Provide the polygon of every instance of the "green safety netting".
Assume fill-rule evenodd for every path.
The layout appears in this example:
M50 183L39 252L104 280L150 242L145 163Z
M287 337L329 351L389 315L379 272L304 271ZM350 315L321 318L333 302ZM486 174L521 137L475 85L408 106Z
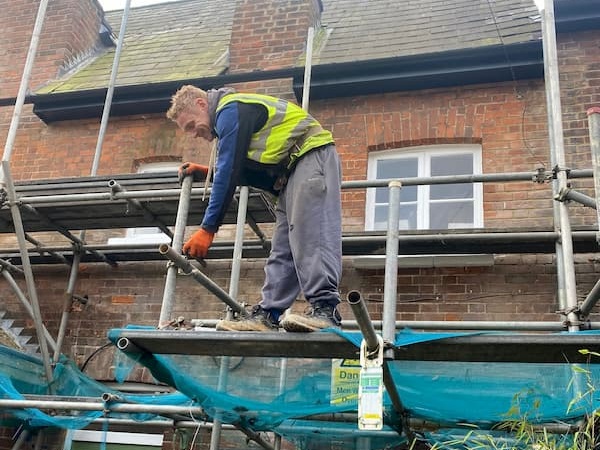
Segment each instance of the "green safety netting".
M24 400L43 396L47 401L49 393L54 398L74 398L83 401L100 398L105 394L119 403L135 403L145 405L166 405L193 406L193 402L182 393L148 394L130 394L111 389L82 373L73 362L63 356L53 368L53 383L47 384L43 363L40 359L4 346L0 346L0 399ZM36 408L19 408L11 409L3 408L0 423L12 423L11 418L15 418L28 428L49 427L58 427L68 429L81 429L97 418L107 416L103 411L83 411L69 410L69 416L48 413ZM118 418L126 417L141 422L157 418L156 414L143 413L125 414L110 413L109 417Z
M164 355L145 353L120 353L116 365L116 376L122 381L137 363L147 367L155 378L174 387L179 393L150 396L122 396L128 402L190 405L201 406L209 417L256 431L276 431L302 449L318 449L333 445L342 448L395 448L414 435L410 428L412 421L431 424L429 428L416 428L418 437L447 449L464 448L531 448L528 443L520 444L514 434L500 430L486 431L498 424L510 421L525 421L532 424L573 424L599 409L597 389L600 381L600 365L592 359L590 364L390 361L390 373L407 415L399 418L386 395L384 402L386 423L382 431L359 431L356 421L359 365L357 361L301 358L241 357L218 357L194 355ZM47 393L40 361L9 349L0 351L0 394L5 398L21 398L25 394ZM62 361L55 369L57 381L53 388L56 395L99 396L107 389L83 374L70 362ZM73 418L54 418L35 410L13 410L14 415L34 426L58 426L68 428L80 428L97 416L99 412L82 412ZM416 333L407 330L397 333L396 346L405 346L420 342L476 333ZM490 438L511 443L508 447L483 446L480 440ZM360 333L338 333L354 343L361 343ZM117 329L109 331L109 340L116 342L124 330ZM136 416L140 421L152 417L146 414ZM558 436L557 440L568 441L570 436Z

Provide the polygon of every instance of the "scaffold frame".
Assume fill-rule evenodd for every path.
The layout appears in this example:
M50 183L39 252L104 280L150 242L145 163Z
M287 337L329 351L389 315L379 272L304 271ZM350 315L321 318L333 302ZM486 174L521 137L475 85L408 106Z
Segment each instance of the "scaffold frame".
M588 321L587 317L600 297L600 280L581 305L577 303L573 255L578 252L593 253L600 251L599 229L571 230L567 200L597 209L600 224L600 109L594 108L588 112L593 169L567 170L564 154L553 1L546 0L542 11L545 72L552 170L443 177L345 181L341 189L368 189L387 186L390 190L389 222L387 232L344 233L343 255L385 255L384 309L383 320L376 322L358 312L355 321L343 321L343 328L359 329L367 339L377 328L386 343L392 342L398 328L480 330L505 329L531 332L514 336L477 336L461 337L403 348L386 347L386 360L541 362L582 362L586 359L577 351L583 346L599 346L600 340L595 336L560 336L547 331L576 331L600 328L600 323ZM194 186L188 177L180 186L175 173L97 177L97 170L108 119L121 48L126 29L130 0L126 3L90 177L14 183L10 171L10 162L48 1L41 0L3 156L0 182L4 199L0 207L0 233L15 233L19 248L0 248L0 269L34 321L48 383L52 381L52 364L60 355L67 315L63 316L57 339L53 340L43 325L31 264L69 264L72 270L67 284L64 312L69 309L80 262L91 262L115 265L122 261L149 261L170 259L158 327L171 319L174 291L178 269L190 274L220 300L237 313L244 314L244 308L236 302L240 263L243 258L263 258L268 255L269 241L259 225L274 221L273 205L265 194L242 187L224 222L236 226L235 241L216 241L208 258L234 260L228 294L180 254L185 228L197 222L205 210L204 189ZM396 321L397 254L425 254L480 253L483 246L488 253L556 253L560 319L555 322L475 322L445 323L433 321ZM402 186L523 181L552 184L554 230L464 230L440 232L399 232L397 217ZM144 331L132 330L123 332L116 346L123 352L178 353L224 356L248 355L253 356L316 358L357 358L357 348L336 334L316 333L298 337L283 333L244 333L162 330ZM138 245L88 245L85 241L85 230L127 228L149 223L156 225L172 238L172 246ZM0 408L97 408L106 406L100 399L69 399L55 400L50 391L47 398L18 401L0 400ZM71 242L69 246L44 245L27 233L39 231L55 231ZM596 191L595 199L570 190L568 180L574 178L593 178ZM154 411L167 417L158 426L185 421L178 415L181 409L155 406ZM13 275L24 275L27 282L27 296L14 283ZM311 62L307 54L304 92L309 93ZM272 447L249 429L241 430L268 450ZM243 240L244 227L248 223L257 239ZM135 405L120 405L121 411L135 411ZM402 414L400 399L395 400L396 413ZM23 442L20 438L13 449L18 449ZM308 96L301 103L308 109ZM214 427L220 431L221 424L215 422Z

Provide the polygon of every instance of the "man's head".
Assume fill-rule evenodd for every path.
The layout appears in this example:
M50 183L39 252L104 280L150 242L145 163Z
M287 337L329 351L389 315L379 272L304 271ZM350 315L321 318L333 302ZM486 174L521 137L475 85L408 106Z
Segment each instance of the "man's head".
M208 100L207 93L201 89L191 85L183 85L173 96L171 102L171 106L166 114L167 118L177 123L178 127L188 134L211 141L214 139L208 107Z

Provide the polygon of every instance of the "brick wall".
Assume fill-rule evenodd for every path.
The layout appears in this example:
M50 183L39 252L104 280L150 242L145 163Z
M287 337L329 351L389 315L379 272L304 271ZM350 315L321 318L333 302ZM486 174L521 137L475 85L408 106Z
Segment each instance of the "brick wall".
M230 56L230 69L232 73L256 70L270 70L294 66L298 57L304 52L308 27L316 25L319 15L319 2L315 0L287 0L283 1L263 0L242 0L238 3L232 28Z
M476 143L482 145L484 173L532 171L539 167L550 169L543 81L534 80L311 102L311 113L333 132L341 155L345 180L365 180L368 152L392 148L447 143ZM558 320L555 293L555 261L552 255L498 255L493 267L471 268L399 269L398 276L398 320ZM89 296L89 303L72 311L64 350L82 365L106 340L106 330L131 323L155 325L159 315L165 271L164 262L125 263L114 269L99 264L82 267L75 293ZM90 173L99 125L97 120L72 121L45 125L26 107L11 166L15 177L22 180L85 175ZM600 103L600 55L597 32L559 35L559 49L567 163L574 168L589 168L586 108ZM202 143L187 138L160 115L114 118L109 123L98 174L128 173L133 171L140 160L206 160L196 155L206 153ZM264 22L264 14L253 6L258 2L242 1L242 17L234 32L232 63L237 71L251 70L256 67L275 68L258 62L277 61L278 67L292 63L303 51L307 26L315 20L313 2L279 2L281 15L290 15L290 25L301 29L289 44L279 47L274 42L288 38L291 33L265 28L274 38L271 50L257 46L255 37L242 35L242 23L255 13ZM551 196L549 186L524 182L484 184L485 224L490 228L551 226ZM1 1L4 11L22 19L12 33L9 46L0 49L0 88L2 97L15 95L27 46L15 36L30 33L37 2L24 0L17 3ZM41 57L33 86L55 77L61 67L93 43L95 2L74 2L66 2L90 28L82 44L65 45ZM45 323L52 334L57 332L68 274L66 267L37 266L34 270ZM221 317L224 306L188 277L179 277L173 315L194 319ZM382 318L383 270L358 270L349 259L344 264L342 295L355 288L361 291L375 320ZM243 261L239 301L256 303L263 278L263 260ZM364 190L344 191L344 228L350 232L364 229ZM578 255L576 267L579 299L585 297L597 279L598 265L595 255ZM113 349L103 351L88 361L87 373L102 379L113 377ZM22 317L23 327L34 330L9 286L0 283L0 296L10 317ZM227 291L229 281L230 261L210 261L206 274ZM291 94L290 80L245 85L261 92ZM571 206L575 225L593 225L595 215L575 205ZM0 108L0 138L5 139L12 108ZM67 41L75 32L65 25L60 33L46 37ZM148 380L148 373L139 370L131 378ZM587 182L576 180L574 186L590 191ZM57 5L50 11L56 18L65 12ZM348 305L341 305L344 318L352 318ZM306 14L295 8L299 5L311 7ZM294 308L301 311L307 304L299 301ZM0 436L0 447L8 439ZM55 48L43 40L45 48Z
M48 3L31 80L30 86L32 90L60 75L96 50L98 45L100 23L103 12L96 0L81 1L77 0L61 0ZM3 40L0 49L0 99L16 96L22 75L34 25L39 6L39 0L23 0L15 1L1 0L0 5L1 10L0 23L3 33Z
M320 24L321 0L288 0L284 1L262 0L243 0L238 3L232 28L229 67L230 73L241 73L249 71L282 69L295 66L305 53L308 28ZM295 100L290 88L291 79L274 80L240 83L232 86L240 91L259 92L288 99Z
M560 60L559 65L563 119L564 141L567 167L574 168L591 168L588 123L586 112L589 107L600 105L600 49L597 31L588 31L581 33L572 33L561 35L557 44ZM589 208L571 208L574 224L596 224L595 220L590 220ZM592 197L595 195L592 180L577 180L572 182L573 188L581 191Z
M489 85L483 85L437 90L387 94L376 98L362 97L314 103L311 112L333 131L339 151L342 155L344 178L350 180L365 179L367 174L367 159L370 151L426 145L441 144L476 143L482 145L484 173L532 171L539 167L551 168L546 133L545 95L542 81L524 81ZM497 228L506 226L506 219L513 226L551 226L551 197L549 185L522 183L485 183L484 188L484 222L486 227ZM364 191L346 191L343 198L349 206L343 209L350 226L364 227Z
M380 96L347 98L312 102L310 111L334 133L341 156L345 180L365 180L368 152L424 144L477 143L482 145L484 173L532 171L541 166L550 168L546 129L545 93L542 81L534 80L413 92L392 93ZM494 268L400 270L399 300L403 303L398 312L403 319L451 319L496 318L494 302L502 304L503 317L522 318L523 308L506 306L507 302L530 310L534 290L545 315L532 311L530 318L542 320L554 317L554 266L551 256L525 256L499 257ZM104 329L133 322L153 325L158 315L164 267L160 264L127 264L107 274L100 268L89 268L96 275L88 278L83 273L78 292L90 294L92 302L72 319L83 321L76 326L78 341L68 341L74 357L85 358L104 338ZM13 172L18 179L36 179L89 174L99 126L96 120L72 121L45 125L27 110L18 136L13 161ZM198 149L202 143L187 138L160 115L112 119L108 128L99 169L100 174L129 173L140 160L191 160L207 153ZM599 99L594 87L598 77L598 57L597 38L592 32L559 38L568 158L578 168L588 166L585 109ZM551 198L549 186L521 182L484 184L485 225L492 228L512 227L551 226ZM191 318L214 317L222 311L222 306L212 301L202 288L182 279L174 314ZM378 311L383 280L377 271L356 271L347 263L342 290L361 289L371 299L374 313ZM40 279L48 315L48 327L54 331L58 325L59 315L54 305L61 304L67 273L44 281L44 269L40 268ZM365 190L344 191L344 226L346 230L363 230ZM245 262L241 300L253 303L257 301L262 280L262 262ZM224 288L228 283L227 266L211 263L210 273ZM577 215L580 224L593 223L594 214ZM511 276L524 264L533 265L532 272ZM592 280L586 280L580 287L580 296L584 296ZM290 14L296 2L285 2L285 14ZM585 261L580 261L579 277L587 271ZM143 283L130 284L143 272ZM8 304L18 313L19 305L14 300ZM252 12L252 4L243 2L242 7ZM129 298L128 302L115 302L114 298ZM93 322L85 323L88 314L95 318ZM302 51L299 35L296 52ZM571 209L578 214L583 208L575 206ZM581 80L582 71L591 74Z

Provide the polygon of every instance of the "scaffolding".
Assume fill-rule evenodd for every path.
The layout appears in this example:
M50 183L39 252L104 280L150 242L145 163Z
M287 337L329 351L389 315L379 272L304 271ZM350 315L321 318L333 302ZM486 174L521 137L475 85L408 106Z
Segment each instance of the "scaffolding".
M598 253L600 238L597 230L571 230L567 201L574 201L596 209L600 224L600 109L594 107L588 112L593 169L567 170L564 155L553 8L552 0L546 0L543 12L544 54L552 169L523 172L343 182L342 189L370 189L387 186L390 196L387 232L355 232L343 234L343 255L385 255L384 308L382 321L372 321L358 292L350 292L348 299L357 320L343 322L344 329L359 329L370 355L384 343L384 383L405 434L424 425L406 419L402 402L390 377L388 361L456 361L485 362L585 363L588 359L578 350L600 345L599 335L574 333L586 329L600 329L600 324L587 320L600 295L599 280L581 305L577 304L573 253ZM233 260L229 293L223 290L197 267L203 263L190 261L179 254L186 226L200 221L206 207L205 189L193 185L190 177L179 183L175 173L98 177L97 172L131 1L126 2L90 177L14 183L9 166L48 1L41 0L2 160L3 206L0 210L0 233L15 233L19 248L0 248L0 264L3 275L35 323L46 380L52 382L52 365L59 359L80 262L89 262L115 265L122 261L169 260L159 324L171 320L177 271L190 275L233 311L245 315L245 308L236 301L242 258L266 258L270 242L260 226L275 221L270 197L242 186L223 221L236 226L234 241L215 241L208 257ZM430 321L396 321L398 253L419 255L480 254L483 247L489 253L556 253L560 320L554 322ZM527 181L534 183L552 182L554 230L458 230L442 233L398 231L401 188L406 186ZM288 358L358 358L360 352L356 345L338 334L316 333L298 336L284 333L251 333L121 329L115 341L116 348L127 354L189 354L226 357L245 356ZM44 327L31 264L68 264L71 268L59 332L55 341ZM135 227L142 225L156 225L172 239L171 245L88 245L85 239L85 230ZM0 408L106 410L109 398L95 399L80 398L58 399L49 394L24 400L0 400ZM398 347L393 345L397 331L407 327L424 330L507 330L527 332L511 335L468 335ZM165 405L120 405L108 409L120 412L152 412L170 419L147 423L156 426L196 427L198 422L187 422L180 417L190 412L201 415L204 411ZM71 242L71 246L43 245L27 232L56 231ZM568 179L594 178L595 199L573 190L568 186ZM250 438L268 450L272 446L249 428L237 427ZM303 107L308 108L311 59L307 59ZM205 426L213 430L211 448L217 448L221 423L217 420ZM27 295L14 282L13 274L26 277ZM95 422L139 425L134 421L102 418ZM255 239L244 239L244 227L247 223L255 233ZM357 421L354 417L319 418L325 421ZM13 448L18 449L24 440L19 439ZM562 334L547 333L556 331L574 332ZM572 431L568 426L557 432ZM69 230L80 230L79 237ZM226 382L225 371L220 377Z

